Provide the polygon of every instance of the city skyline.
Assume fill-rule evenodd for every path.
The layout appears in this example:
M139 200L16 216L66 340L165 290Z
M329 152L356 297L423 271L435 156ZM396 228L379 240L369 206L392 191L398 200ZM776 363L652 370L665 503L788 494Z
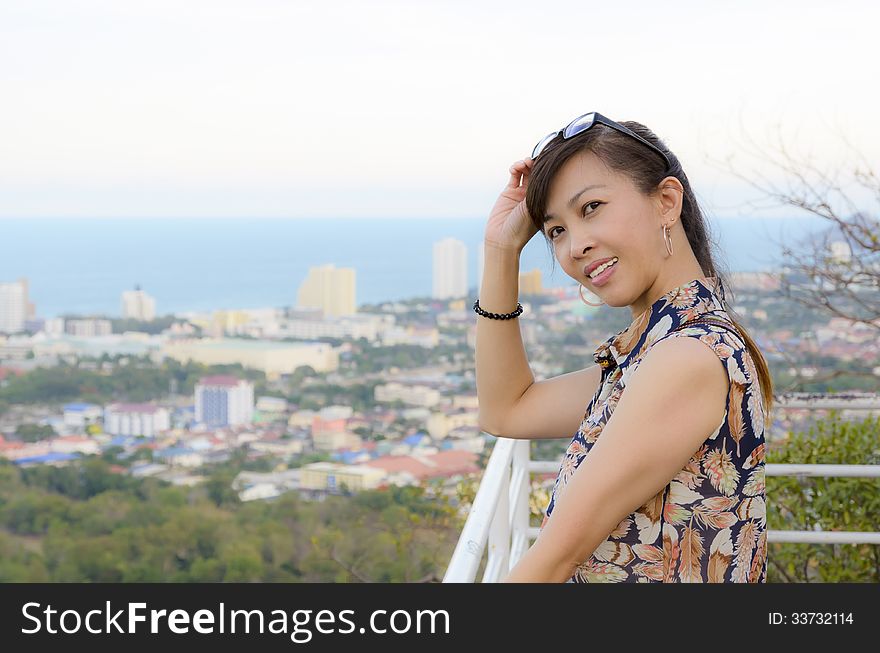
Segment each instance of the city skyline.
M68 315L119 315L119 294L138 285L156 299L157 315L218 310L256 309L269 306L289 306L296 301L297 286L307 278L310 268L334 263L357 271L356 306L432 295L432 243L451 236L467 245L467 292L480 287L483 223L469 220L403 221L398 220L368 221L339 219L310 224L282 220L219 221L207 230L201 220L166 222L160 227L153 221L13 221L7 222L7 255L0 257L0 283L26 277L29 281L29 295L41 317ZM740 221L708 221L719 247L719 260L733 272L772 270L781 259L780 244L789 245L827 226L819 217L795 221L746 218ZM521 253L521 271L540 269L544 287L564 287L575 284L552 260L552 255L542 238L536 235Z
M295 310L319 312L323 322L332 318L345 318L357 315L356 294L356 269L352 267L339 267L333 262L308 268L308 274L298 287L295 300L288 305ZM437 299L460 298L468 293L467 276L467 246L458 239L447 237L433 243L432 279L433 287L432 296ZM0 334L22 332L28 324L26 318L35 319L35 304L28 301L28 279L22 276L17 282L0 282ZM51 335L70 333L77 335L98 335L110 332L110 322L100 316L93 318L64 320L53 316L44 321L42 330ZM137 284L134 289L121 292L121 318L148 322L156 319L156 299ZM248 318L240 309L213 311L213 321L221 332L246 323ZM301 325L306 326L313 320L304 320Z

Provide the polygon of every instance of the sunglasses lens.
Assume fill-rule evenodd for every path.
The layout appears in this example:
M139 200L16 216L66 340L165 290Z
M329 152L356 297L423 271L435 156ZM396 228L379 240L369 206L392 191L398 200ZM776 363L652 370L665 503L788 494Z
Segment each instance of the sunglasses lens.
M595 121L595 112L590 112L576 119L565 128L564 135L565 138L569 138L591 127Z
M568 139L592 127L596 122L600 122L604 125L634 138L661 155L665 159L667 170L673 166L666 154L649 142L627 128L595 112L589 112L575 119L561 131L563 138ZM559 135L560 130L548 135L536 145L530 158L535 159L546 146Z
M558 136L559 132L557 131L549 134L542 139L535 147L530 158L535 159L546 146L550 142Z

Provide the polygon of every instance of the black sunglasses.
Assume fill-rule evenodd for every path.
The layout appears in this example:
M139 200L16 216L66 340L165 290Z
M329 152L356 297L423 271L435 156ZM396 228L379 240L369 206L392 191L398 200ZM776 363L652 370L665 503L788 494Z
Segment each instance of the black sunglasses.
M645 139L626 127L596 112L590 112L580 116L567 125L564 129L553 132L544 137L534 148L531 157L534 161L548 143L553 140L562 132L564 140L570 138L600 123L634 138L662 156L666 163L668 170L672 168L670 160L665 153Z

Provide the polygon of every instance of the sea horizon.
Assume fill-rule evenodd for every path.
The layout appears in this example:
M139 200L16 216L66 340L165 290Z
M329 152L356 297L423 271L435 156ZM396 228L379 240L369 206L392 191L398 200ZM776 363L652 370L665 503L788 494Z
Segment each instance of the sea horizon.
M432 243L448 237L460 239L467 246L468 288L477 288L477 257L485 225L485 218L428 218L409 219L397 218L184 218L180 219L158 218L5 218L1 220L0 283L28 278L30 301L36 305L36 316L48 319L66 314L120 316L122 292L138 285L156 300L156 314L295 306L298 287L306 278L309 267L327 264L356 269L356 305L371 304L432 295ZM717 243L718 265L725 272L769 271L780 265L781 246L830 225L819 217L798 218L733 218L709 219L710 237ZM521 253L521 271L540 269L544 287L575 285L558 264L551 267L551 253L541 236L536 235Z

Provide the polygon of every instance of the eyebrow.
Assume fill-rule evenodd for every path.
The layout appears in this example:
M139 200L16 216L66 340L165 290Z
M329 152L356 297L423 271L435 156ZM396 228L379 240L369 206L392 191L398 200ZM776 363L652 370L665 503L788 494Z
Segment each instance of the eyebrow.
M592 184L594 185L589 185L582 189L578 192L569 200L568 204L569 208L573 207L573 206L577 201L580 196L584 193L590 190L597 188L605 188L608 186L601 184ZM546 214L543 219L542 224L546 224L550 220L554 219L554 215Z

